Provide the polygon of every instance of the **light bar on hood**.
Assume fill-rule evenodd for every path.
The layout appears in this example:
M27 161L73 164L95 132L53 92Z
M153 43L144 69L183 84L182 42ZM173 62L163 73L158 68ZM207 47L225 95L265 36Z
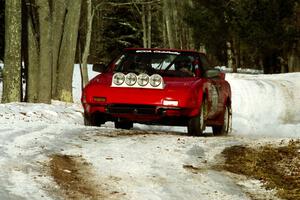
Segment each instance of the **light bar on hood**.
M165 85L162 77L158 74L154 74L150 76L144 73L139 74L138 76L134 73L129 73L125 75L125 74L118 72L119 73L115 73L112 78L112 82L111 86L114 87L126 87L131 88L129 87L138 88L157 89L164 89Z
M125 79L125 75L122 73L115 73L113 76L113 84L118 85L122 85L124 83Z

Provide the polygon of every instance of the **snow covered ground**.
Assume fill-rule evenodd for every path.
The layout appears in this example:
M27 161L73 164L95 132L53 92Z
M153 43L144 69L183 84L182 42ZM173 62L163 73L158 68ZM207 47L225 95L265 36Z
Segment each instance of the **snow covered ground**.
M276 199L273 191L263 189L258 181L234 177L230 174L214 170L211 166L223 160L219 155L225 147L239 144L254 145L269 143L278 144L291 138L300 138L300 73L267 75L225 74L232 87L233 125L233 132L227 137L186 137L186 128L135 125L133 130L115 130L110 123L100 128L83 126L82 109L79 103L80 93L80 78L75 67L73 90L74 94L74 104L58 102L54 101L52 105L18 103L0 104L0 199L64 199L71 197L60 191L61 187L53 174L51 161L54 155L64 155L73 156L74 162L83 161L89 170L89 178L84 180L89 186L94 188L99 199L215 199L250 199L249 193L258 199ZM61 172L74 174L79 172L63 167ZM77 196L77 200L85 197Z
M227 75L227 79L231 85L232 91L233 115L233 134L253 136L288 137L300 138L300 73L290 73L289 74L263 75L228 74Z

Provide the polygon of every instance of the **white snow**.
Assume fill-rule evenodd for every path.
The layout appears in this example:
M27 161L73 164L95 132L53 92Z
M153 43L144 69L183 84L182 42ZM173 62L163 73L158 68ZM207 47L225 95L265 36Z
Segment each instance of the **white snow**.
M80 67L77 63L76 65L74 65L73 82L73 100L76 103L80 103L81 93L81 82ZM88 65L88 73L89 79L91 79L97 75L98 74L99 74L98 72L94 72L92 69L92 65Z
M237 72L239 73L248 74L263 74L263 70L253 69L241 68L237 68ZM224 72L228 73L232 73L233 71L233 69L232 68L228 68L225 66L218 66L214 67L217 68Z
M233 126L234 134L254 136L268 136L291 137L300 138L300 73L290 73L289 74L263 75L226 74L227 79L230 83L232 90Z
M0 199L64 199L57 193L53 192L59 188L52 178L43 170L50 155L58 153L68 155L80 155L90 163L96 173L94 179L110 188L109 190L127 194L121 199L251 199L248 194L255 194L271 199L275 199L274 192L263 189L256 180L241 180L237 181L227 173L218 172L210 168L214 164L223 160L219 155L225 147L240 144L276 143L293 138L300 138L300 73L269 75L226 74L226 79L230 82L232 89L233 131L229 137L186 137L186 128L136 125L132 131L115 130L110 123L100 128L83 126L82 109L80 104L81 86L78 66L75 66L73 89L74 103L65 103L53 101L51 105L41 104L16 103L0 104ZM91 77L96 75L89 70ZM0 97L2 88L0 84Z

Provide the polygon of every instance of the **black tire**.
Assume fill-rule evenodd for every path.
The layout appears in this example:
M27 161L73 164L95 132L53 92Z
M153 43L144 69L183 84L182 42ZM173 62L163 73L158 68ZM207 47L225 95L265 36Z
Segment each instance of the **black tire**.
M84 114L84 125L87 126L94 126L94 124L92 118L86 114Z
M229 134L231 128L232 116L231 107L228 105L226 105L224 115L224 124L219 126L212 126L213 134L216 136L223 136L228 135L228 132Z
M133 128L133 122L123 121L115 121L114 124L115 124L115 128L120 129L124 129L128 130L132 128Z
M188 128L188 135L197 136L202 136L206 126L205 124L207 108L206 101L203 101L201 105L199 114L198 115L194 117L189 120L187 128Z
M85 113L84 116L84 125L87 126L102 126L100 125L105 123L106 122L101 122L98 120L97 120L95 116L90 116Z

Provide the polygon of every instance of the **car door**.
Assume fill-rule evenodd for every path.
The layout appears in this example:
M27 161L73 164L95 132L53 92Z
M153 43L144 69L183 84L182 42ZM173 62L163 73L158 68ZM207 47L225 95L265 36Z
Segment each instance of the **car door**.
M220 76L221 77L211 78L211 80L212 84L216 94L217 95L213 98L217 98L213 101L216 101L214 105L214 114L217 115L223 112L224 106L224 96L225 96L224 92L224 88L225 80Z
M204 54L200 54L201 70L203 71L202 73L205 79L207 79L207 87L208 95L207 93L208 118L212 118L217 115L222 111L221 105L222 105L222 80L217 76L207 76L206 72L210 70L214 70L210 65L205 55Z

